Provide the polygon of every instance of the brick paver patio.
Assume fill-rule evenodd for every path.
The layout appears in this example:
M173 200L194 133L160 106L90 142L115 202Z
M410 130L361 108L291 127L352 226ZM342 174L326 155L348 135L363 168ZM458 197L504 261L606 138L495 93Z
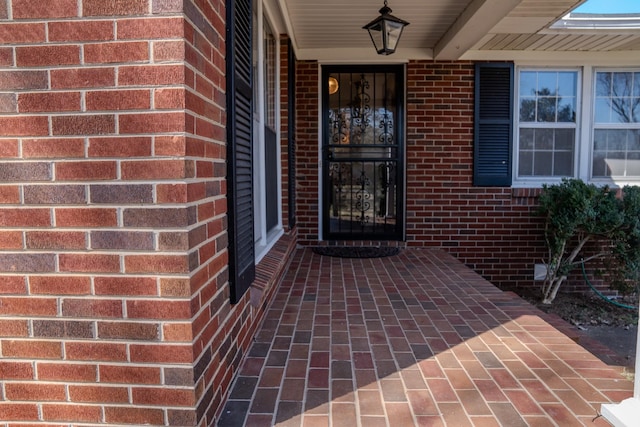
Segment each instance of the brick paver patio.
M219 426L414 426L608 426L602 418L596 418L602 403L619 401L632 395L633 382L621 375L621 370L607 365L548 322L563 326L511 293L501 291L445 252L426 249L405 249L397 256L368 259L343 259L317 255L309 249L299 249L296 254L236 379L220 420Z

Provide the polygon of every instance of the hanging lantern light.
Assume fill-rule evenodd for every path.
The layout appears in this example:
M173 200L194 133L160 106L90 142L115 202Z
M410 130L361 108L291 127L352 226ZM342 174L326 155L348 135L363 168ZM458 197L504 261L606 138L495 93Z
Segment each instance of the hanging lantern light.
M380 16L375 19L362 28L368 31L376 50L378 54L387 55L394 53L405 26L409 25L408 22L391 15L392 10L387 5L387 0L384 0L384 6L379 10Z

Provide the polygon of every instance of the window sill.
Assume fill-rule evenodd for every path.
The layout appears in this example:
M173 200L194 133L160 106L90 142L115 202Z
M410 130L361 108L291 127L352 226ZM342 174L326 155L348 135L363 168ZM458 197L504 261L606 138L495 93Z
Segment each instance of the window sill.
M282 234L272 245L269 250L256 265L256 277L250 288L250 299L252 306L258 308L262 306L266 301L270 301L270 296L277 286L286 270L292 254L296 246L296 236L292 233Z

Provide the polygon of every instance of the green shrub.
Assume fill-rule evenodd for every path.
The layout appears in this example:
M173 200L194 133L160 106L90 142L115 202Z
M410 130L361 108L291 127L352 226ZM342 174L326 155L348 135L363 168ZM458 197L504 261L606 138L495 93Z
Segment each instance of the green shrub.
M626 292L637 283L640 264L640 187L626 186L622 189L621 197L617 197L616 192L607 186L601 187L575 179L564 179L560 184L545 185L539 199L539 207L535 213L545 218L544 237L548 251L548 257L545 262L547 267L547 274L542 286L543 302L549 304L553 301L561 285L572 270L583 262L600 259L607 268L605 272L613 288ZM586 244L597 249L592 253L585 255Z

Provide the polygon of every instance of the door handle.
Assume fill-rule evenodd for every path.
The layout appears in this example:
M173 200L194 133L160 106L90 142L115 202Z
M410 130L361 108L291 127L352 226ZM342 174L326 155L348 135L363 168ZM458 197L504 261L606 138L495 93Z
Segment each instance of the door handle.
M327 148L327 152L326 156L329 161L333 160L333 151L329 148Z

